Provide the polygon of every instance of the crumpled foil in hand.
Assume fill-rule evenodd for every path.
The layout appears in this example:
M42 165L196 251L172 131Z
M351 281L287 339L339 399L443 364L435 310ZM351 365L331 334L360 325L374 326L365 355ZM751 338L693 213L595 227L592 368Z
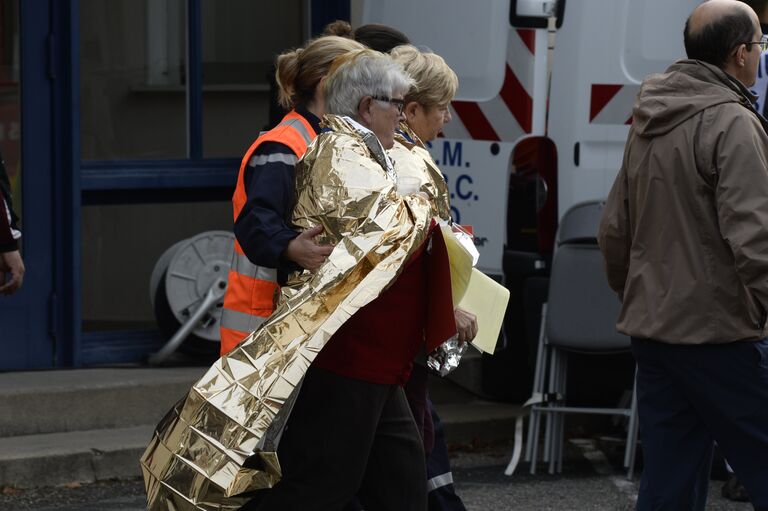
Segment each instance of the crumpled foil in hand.
M442 344L428 356L427 364L429 368L435 371L441 376L445 376L457 368L463 355L466 351L468 346L467 342L462 343L458 340L458 336L454 336Z

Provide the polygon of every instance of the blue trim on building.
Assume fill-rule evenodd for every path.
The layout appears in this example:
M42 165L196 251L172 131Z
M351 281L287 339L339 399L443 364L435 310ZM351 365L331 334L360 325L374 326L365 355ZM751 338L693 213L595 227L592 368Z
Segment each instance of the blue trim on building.
M78 367L82 366L81 351L81 243L80 139L80 68L79 49L80 17L78 0L51 0L53 32L58 42L56 46L54 92L53 129L56 134L54 172L59 184L60 195L57 202L56 238L61 240L57 271L55 301L59 333L56 337L56 366Z
M159 331L106 331L104 332L90 332L82 334L83 344L81 356L82 365L86 366L133 363L142 364L147 362L148 355L159 350L166 343Z
M82 191L124 190L147 189L228 187L232 191L236 183L240 161L234 157L230 159L211 159L196 161L180 160L112 161L90 161L82 163Z
M52 0L32 0L19 3L19 55L22 62L19 79L20 147L22 195L21 210L23 236L21 241L26 268L25 285L15 295L1 298L0 311L0 349L3 353L0 362L0 370L50 368L55 364L55 345L52 333L57 330L58 323L53 312L54 281L60 264L51 256L61 244L57 244L55 201L59 191L56 179L54 148L54 133L51 127L53 106L52 87L54 35L51 30Z
M154 188L125 190L117 189L113 190L85 191L82 196L82 206L103 205L124 205L178 203L209 202L227 202L231 200L232 194L232 189L228 187L205 188L200 187L196 188Z

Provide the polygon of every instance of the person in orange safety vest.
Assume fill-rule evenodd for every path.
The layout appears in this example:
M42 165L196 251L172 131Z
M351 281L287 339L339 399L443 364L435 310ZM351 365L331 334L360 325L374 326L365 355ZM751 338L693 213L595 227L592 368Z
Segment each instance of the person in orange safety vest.
M228 353L261 324L273 311L276 294L290 272L303 268L314 272L330 254L332 247L317 244L314 238L323 231L320 226L299 233L291 228L289 221L294 202L294 166L320 130L320 119L325 112L321 83L335 58L348 52L363 49L362 45L350 39L336 36L324 36L311 41L302 48L284 53L277 57L276 72L280 104L290 111L275 128L260 135L246 152L241 162L236 188L233 196L234 230L236 241L221 318L221 355Z

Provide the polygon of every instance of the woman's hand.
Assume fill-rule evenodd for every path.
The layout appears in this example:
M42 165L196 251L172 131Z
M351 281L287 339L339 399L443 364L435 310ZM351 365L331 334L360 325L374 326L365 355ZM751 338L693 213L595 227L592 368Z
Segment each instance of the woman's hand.
M456 308L454 311L456 327L457 327L458 340L462 343L470 341L476 337L478 330L477 320L475 315L462 309Z

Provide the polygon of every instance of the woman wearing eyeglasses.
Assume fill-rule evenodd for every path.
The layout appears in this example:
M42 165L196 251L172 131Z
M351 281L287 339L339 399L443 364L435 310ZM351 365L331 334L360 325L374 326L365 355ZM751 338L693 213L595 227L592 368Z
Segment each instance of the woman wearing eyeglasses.
M424 511L427 505L425 457L422 442L403 389L418 350L431 350L455 333L450 293L438 293L434 300L427 294L429 282L439 282L447 290L451 282L446 260L432 262L439 250L433 246L432 256L424 249L438 210L425 194L399 195L396 189L397 177L393 162L385 152L394 145L395 132L403 118L404 98L413 81L390 57L368 49L338 60L325 85L327 115L322 119L326 130L318 136L296 167L296 204L292 220L302 230L322 224L321 242L337 247L316 275L297 274L288 285L322 297L326 308L346 299L338 308L349 312L324 345L317 346L277 450L283 478L244 510L342 510L356 495L365 511ZM427 331L427 312L446 319L441 326ZM343 295L330 291L338 285Z
M396 165L399 178L410 177L418 180L419 189L428 195L437 208L441 220L446 221L450 220L449 192L444 178L424 144L433 141L440 133L445 123L451 120L449 105L455 94L458 86L458 79L455 73L439 55L423 52L411 45L402 45L393 49L391 53L394 60L400 63L414 80L414 84L405 96L404 121L399 125L394 146L389 152ZM427 392L427 370L425 364L416 363L406 390L417 424L421 430L428 462L429 496L429 511L462 511L466 508L453 489L451 473L444 436L439 418L432 408ZM472 340L478 332L475 315L457 308L454 312L459 339L462 343Z

